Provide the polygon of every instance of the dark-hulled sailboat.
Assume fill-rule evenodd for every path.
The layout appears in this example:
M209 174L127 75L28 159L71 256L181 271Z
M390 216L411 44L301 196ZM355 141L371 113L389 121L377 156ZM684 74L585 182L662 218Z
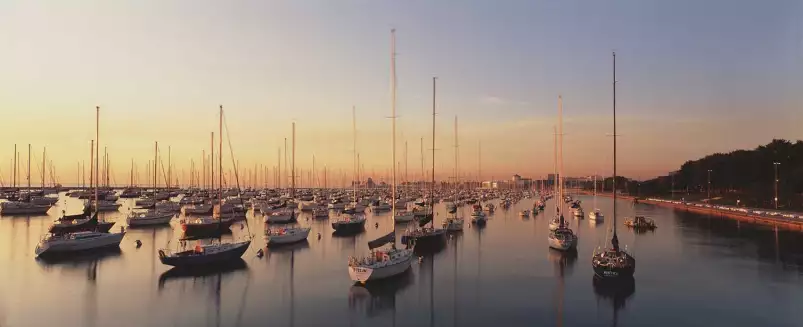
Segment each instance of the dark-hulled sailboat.
M434 171L435 165L434 161L435 141L435 106L436 82L437 78L433 77L433 108L432 152L433 157L432 164L432 171L430 189L430 211L426 213L423 217L419 219L419 224L418 228L407 230L402 237L402 243L409 245L414 245L418 248L442 245L445 240L446 229L436 228L434 222L434 188L435 182Z
M204 244L197 244L193 249L176 252L171 252L167 249L160 249L158 252L160 260L163 264L178 267L188 267L208 265L241 260L241 257L249 247L252 239L249 231L247 239L239 242ZM222 129L223 109L221 104L220 108L219 161L219 181L221 181L218 193L218 206L222 205L222 194L223 190L222 185Z
M595 275L600 278L607 279L632 278L635 270L636 261L626 250L622 250L619 246L619 242L616 230L617 209L616 170L616 108L616 86L615 53L613 53L613 155L613 234L610 247L603 249L597 248L592 255L592 265Z

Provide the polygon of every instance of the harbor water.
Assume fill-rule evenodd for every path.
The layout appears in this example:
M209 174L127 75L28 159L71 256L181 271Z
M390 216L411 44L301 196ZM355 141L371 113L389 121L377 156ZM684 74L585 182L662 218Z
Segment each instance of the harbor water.
M561 253L547 248L548 220L554 215L554 199L537 216L521 217L519 211L532 208L534 199L523 199L508 210L497 207L484 228L469 226L469 205L460 209L466 219L465 230L448 238L444 248L415 260L410 270L398 278L362 286L353 284L347 273L348 256L368 254L367 242L392 230L391 213L369 213L364 233L343 238L333 235L329 220L312 219L303 213L297 223L313 228L307 242L292 246L266 249L262 216L249 213L248 225L234 224L231 240L253 234L254 242L239 263L191 273L176 273L158 261L157 250L178 247L179 227L176 218L170 227L129 229L119 249L56 261L33 258L35 245L64 207L76 209L77 199L60 200L47 217L0 217L0 326L361 326L803 326L803 234L627 201L619 200L619 240L638 259L634 284L614 289L595 284L591 267L591 252L611 239L612 199L599 197L596 205L605 215L605 223L566 217L579 239L577 255ZM636 233L622 225L622 218L636 214L653 218L659 227L653 232ZM104 219L118 222L111 232L119 231L131 202L125 201L119 212L106 214ZM594 207L591 196L578 196L587 215ZM439 225L447 214L441 204L434 222ZM265 249L264 257L257 257L258 249ZM406 226L397 225L398 236Z

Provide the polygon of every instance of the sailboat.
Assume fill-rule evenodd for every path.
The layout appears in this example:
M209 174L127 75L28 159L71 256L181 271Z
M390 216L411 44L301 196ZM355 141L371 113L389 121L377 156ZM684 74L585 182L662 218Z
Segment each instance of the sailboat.
M349 258L348 262L349 274L351 279L356 282L365 283L370 280L376 280L390 277L398 275L408 270L414 257L412 249L400 249L396 248L396 243L395 224L393 224L393 230L389 233L368 243L368 246L372 251L369 256L361 258ZM391 30L392 46L392 107L392 113L391 117L392 121L392 164L393 168L391 194L391 208L394 218L396 211L396 197L397 193L396 176L396 112L395 107L396 101L395 88L396 90L395 59L395 30ZM374 250L383 246L389 243L391 244L390 248L385 250Z
M441 244L445 238L445 229L435 228L434 221L434 209L435 201L434 196L435 192L434 188L435 184L435 157L434 153L435 149L435 125L436 83L437 77L433 77L433 108L432 151L432 172L430 186L431 188L429 192L430 197L429 206L430 210L419 221L419 228L411 229L406 230L402 238L402 242L409 245L412 244L419 247L424 247Z
M616 84L615 53L613 53L613 152L613 234L610 247L604 249L598 248L593 252L592 259L592 265L595 275L601 278L631 278L635 270L636 261L627 251L620 248L617 234L616 219L617 203L616 176L617 160L616 151Z
M338 215L337 219L330 224L336 234L350 234L362 232L364 229L366 218L363 212L365 208L358 202L358 185L360 184L360 180L358 172L358 165L356 147L356 110L353 106L352 110L353 132L353 174L352 179L353 193L354 195L352 203L344 206L344 210L342 215ZM360 207L363 211L359 211Z
M559 175L558 174L558 162L557 164L558 156L557 152L558 147L558 143L557 139L558 135L557 129L553 125L553 140L554 144L553 148L554 156L554 175L559 177L555 179L553 192L555 196L555 210L556 208L555 216L549 221L548 225L549 231L554 231L560 227L561 223L561 218L562 216L560 210L562 198L559 193L559 189L561 188ZM564 226L568 227L568 221L563 221Z
M164 225L168 225L175 215L173 212L166 212L155 209L148 209L143 212L130 211L126 219L127 225L130 227L151 226ZM153 184L154 192L156 192L157 186L157 178L158 146L158 141L155 145L154 174Z
M28 184L25 198L21 195L19 201L9 201L0 203L0 215L45 215L52 206L47 203L43 204L39 204L32 202L30 180L30 166L31 146L29 143L28 148L28 163L27 178Z
M46 235L37 245L35 249L36 256L41 257L53 254L68 253L91 250L110 247L118 247L126 232L121 228L121 233L107 233L111 225L107 224L100 226L97 219L98 212L97 208L91 218L87 218L87 222L83 222L77 225L83 228L79 231L75 231L68 227L53 233L55 225L50 228L51 232ZM96 107L96 138L98 141L94 146L99 147L99 107ZM94 189L96 201L98 198L98 188L96 184ZM98 176L98 169L94 169L95 182ZM82 230L85 228L93 228L94 226L97 230ZM96 155L95 160L97 168L98 157ZM68 224L71 222L64 222L61 224Z
M604 221L604 216L601 211L597 207L596 203L597 199L597 186L596 175L595 173L594 179L593 200L593 205L595 209L591 212L589 214L589 220L592 220L596 222L600 222Z
M269 245L276 244L287 244L294 243L306 240L311 230L309 227L269 227L266 230L266 240ZM295 162L295 122L292 125L292 163L293 165L291 171L293 175L291 185L291 197L295 199L295 178L294 174ZM291 218L288 222L295 220L295 212L293 208L285 208L290 211Z
M556 202L557 212L558 226L548 234L548 239L549 247L558 250L564 251L575 250L578 242L578 238L571 229L566 226L563 214L563 205L558 202ZM558 175L558 187L559 197L563 197L563 191L564 185L563 180L564 176L563 167L563 158L562 117L562 97L559 96L559 131L558 136L560 139L560 171Z
M454 207L448 209L450 216L445 219L442 225L445 230L449 231L462 231L464 224L464 218L460 217L457 212L458 194L457 189L454 190L453 195L452 203ZM455 177L456 185L460 186L459 185L458 155L457 120L457 116L455 116L454 136L455 157Z
M198 244L191 250L187 250L176 252L172 252L168 249L160 249L158 252L160 261L166 265L181 267L186 267L208 265L214 265L237 260L241 260L241 257L251 244L251 235L249 234L247 239L243 241L227 243ZM219 181L223 181L222 174L222 129L223 109L221 104L219 113L220 117L219 126L220 131L219 144ZM218 206L222 205L222 183L219 183L218 198Z

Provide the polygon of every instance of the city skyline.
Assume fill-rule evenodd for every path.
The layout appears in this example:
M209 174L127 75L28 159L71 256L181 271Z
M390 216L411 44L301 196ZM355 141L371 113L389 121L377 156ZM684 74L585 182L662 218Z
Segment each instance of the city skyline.
M0 45L9 50L0 54L0 86L5 126L0 132L0 174L7 185L14 143L25 160L29 142L33 146L32 182L38 182L36 165L45 146L63 184L77 181L76 164L82 160L89 166L89 143L94 137L95 106L100 106L101 148L108 147L115 181L127 180L132 157L139 166L140 181L144 179L144 164L153 158L153 142L158 141L164 157L169 145L177 171L189 170L191 158L198 167L202 151L209 153L209 133L217 130L218 106L223 104L234 154L243 169L259 164L273 167L294 122L297 126L296 169L310 169L315 154L317 166L351 173L353 151L351 109L356 106L358 151L366 171L390 169L390 28L397 29L398 115L397 158L404 165L404 142L408 141L409 175L420 176L420 141L423 136L426 167L431 165L431 77L438 76L436 173L439 179L453 175L453 118L458 115L461 174L477 176L478 142L482 142L482 179L494 176L545 176L553 171L552 128L557 122L557 95L564 97L564 169L567 175L611 175L611 51L617 51L617 114L620 176L646 179L675 170L683 163L711 153L753 148L774 138L800 139L796 130L803 99L803 43L802 4L789 1L761 4L744 1L611 2L509 3L497 4L469 1L457 6L444 3L338 2L321 1L224 4L210 1L146 2L83 1L67 4L10 1L0 4ZM231 168L228 140L224 138L224 171Z

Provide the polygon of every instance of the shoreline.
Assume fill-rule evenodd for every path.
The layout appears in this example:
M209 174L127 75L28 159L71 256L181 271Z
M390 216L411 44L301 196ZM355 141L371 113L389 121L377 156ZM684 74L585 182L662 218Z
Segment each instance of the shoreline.
M795 231L803 231L803 219L798 219L781 217L757 215L757 214L739 212L713 208L699 207L682 203L678 204L670 202L657 201L653 199L648 198L639 200L639 203L643 203L672 208L676 210L680 210L690 212L711 216L720 217L756 224L770 226ZM597 193L597 196L602 196L611 198L614 196L610 193ZM633 199L636 197L620 195L616 198ZM594 195L590 192L581 192L585 195ZM766 210L764 209L755 209L758 210Z

